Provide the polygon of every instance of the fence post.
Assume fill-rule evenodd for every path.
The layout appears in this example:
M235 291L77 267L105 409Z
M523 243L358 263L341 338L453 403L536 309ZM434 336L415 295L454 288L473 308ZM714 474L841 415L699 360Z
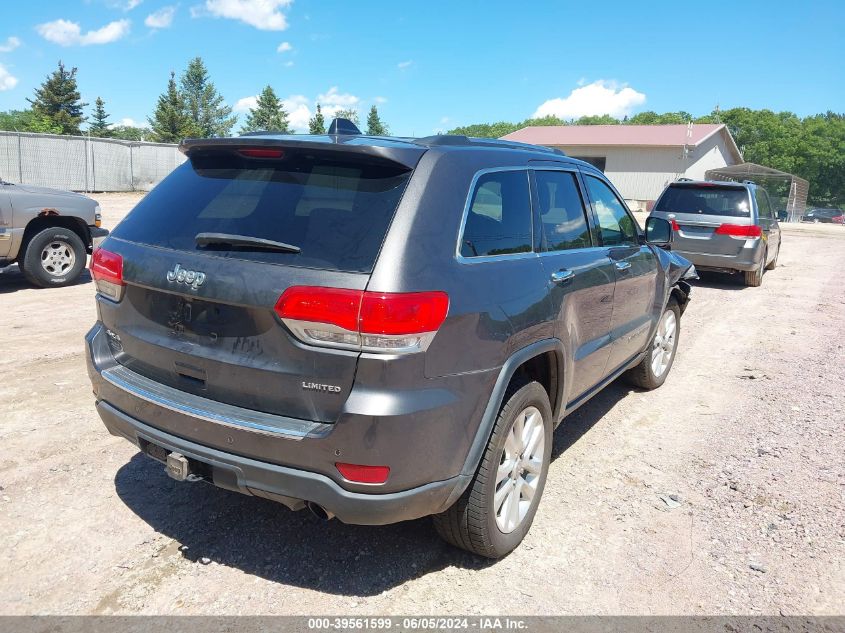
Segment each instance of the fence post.
M89 191L89 174L88 155L89 137L85 135L84 140L84 152L85 174L85 192L88 193Z
M134 182L134 172L133 149L134 145L130 142L128 145L129 149L130 169L130 190L134 192L135 191Z
M22 152L21 133L17 133L18 147L18 152L19 174L19 184L23 184L22 165Z

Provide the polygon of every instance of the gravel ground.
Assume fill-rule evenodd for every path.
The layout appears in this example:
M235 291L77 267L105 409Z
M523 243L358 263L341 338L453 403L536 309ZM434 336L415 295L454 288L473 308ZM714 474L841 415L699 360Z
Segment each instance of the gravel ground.
M374 529L323 522L275 504L198 484L175 483L126 441L109 436L96 415L84 365L82 336L96 319L90 277L69 289L29 289L15 266L0 273L1 400L6 411L0 426L0 585L3 614L425 614L842 614L845 603L845 417L845 284L845 229L786 227L780 263L759 288L744 288L728 276L708 276L698 283L683 322L680 349L671 375L662 389L646 394L615 383L564 422L555 434L555 450L544 497L531 532L519 550L500 562L481 561L440 543L427 519ZM101 195L106 225L113 225L139 198L134 195Z

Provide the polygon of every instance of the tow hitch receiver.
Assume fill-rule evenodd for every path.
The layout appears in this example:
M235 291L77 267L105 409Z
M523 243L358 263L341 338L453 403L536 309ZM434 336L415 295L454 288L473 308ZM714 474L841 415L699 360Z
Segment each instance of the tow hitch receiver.
M189 477L189 460L180 453L172 452L167 455L165 471L172 478L178 481L186 481Z

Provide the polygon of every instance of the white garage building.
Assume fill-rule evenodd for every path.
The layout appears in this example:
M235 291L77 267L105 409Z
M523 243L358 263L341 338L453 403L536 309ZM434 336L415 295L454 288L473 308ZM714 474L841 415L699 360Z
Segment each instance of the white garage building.
M704 179L706 171L740 163L744 159L725 124L672 125L529 126L507 135L505 139L559 148L568 155L589 162L605 172L633 209L648 210L667 184L681 177Z

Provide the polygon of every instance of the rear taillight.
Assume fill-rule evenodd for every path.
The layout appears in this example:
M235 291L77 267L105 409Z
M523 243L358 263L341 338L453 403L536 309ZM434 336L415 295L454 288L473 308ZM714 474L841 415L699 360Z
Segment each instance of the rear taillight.
M745 239L761 238L762 232L760 225L748 225L722 224L716 229L715 234L724 235Z
M121 255L106 250L102 248L98 248L93 251L90 269L99 293L112 300L119 301L122 297L125 287L123 279L123 259Z
M425 350L446 317L449 304L448 295L442 292L386 293L308 286L298 286L287 289L276 303L275 312L299 339L307 343L377 352L411 352Z
M259 148L246 148L238 150L239 154L245 157L252 158L277 159L283 158L284 153L281 149Z
M671 219L670 222L672 230L677 232L681 230L679 225L675 219Z
M376 466L351 464L339 462L335 464L342 477L350 482L368 484L382 484L386 482L391 469L387 466Z

